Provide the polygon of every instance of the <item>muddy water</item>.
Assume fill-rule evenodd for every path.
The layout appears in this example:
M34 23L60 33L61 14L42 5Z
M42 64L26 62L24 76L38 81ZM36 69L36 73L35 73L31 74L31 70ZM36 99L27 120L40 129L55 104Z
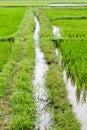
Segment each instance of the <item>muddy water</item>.
M66 86L68 94L68 98L70 102L72 105L73 112L75 113L77 118L79 121L81 125L81 129L83 130L87 130L87 96L85 99L85 103L84 100L83 101L84 98L84 92L83 91L81 92L79 98L80 96L79 100L76 99L78 99L77 95L78 96L76 92L77 92L77 86L72 84L71 79L72 78L67 78L67 74L65 70L64 69L63 74L64 82ZM57 56L59 60L59 63L63 62L62 61L62 57L60 52L59 49L55 48L57 49L55 51ZM55 29L54 27L53 30L54 28L53 33L55 35L54 31ZM59 31L59 28L58 29Z
M48 67L45 61L45 58L43 53L40 48L39 43L39 39L40 25L36 17L35 18L36 28L34 34L33 38L34 36L35 45L35 51L36 55L35 64L35 74L34 78L35 77L33 82L35 91L35 99L37 108L35 109L37 110L36 113L37 118L36 122L35 126L36 125L35 129L40 130L46 130L50 127L51 123L51 115L49 111L49 104L48 106L49 102L47 92L47 90L45 86L45 82L46 74L48 70Z
M55 7L67 7L71 6L74 7L83 6L87 6L87 4L50 4L48 6L52 7L50 6Z

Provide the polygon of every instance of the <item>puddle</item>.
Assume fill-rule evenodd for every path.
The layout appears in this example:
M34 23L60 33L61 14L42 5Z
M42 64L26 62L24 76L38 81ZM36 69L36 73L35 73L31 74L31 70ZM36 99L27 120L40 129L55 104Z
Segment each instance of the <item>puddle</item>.
M50 4L47 6L52 7L67 7L71 6L74 7L83 6L87 6L87 4Z
M36 17L35 18L36 28L34 34L33 38L34 36L35 45L35 51L36 55L35 64L35 74L34 78L35 77L33 82L35 91L35 98L37 109L36 107L36 112L37 120L35 126L36 126L35 129L38 130L46 130L50 127L51 123L51 114L49 110L49 102L48 98L47 89L45 86L45 82L46 74L48 70L48 67L45 61L45 58L43 53L40 48L39 43L39 39L40 25Z
M87 97L86 96L83 95L85 95L83 91L79 94L79 101L78 99L77 90L77 86L72 84L71 78L67 78L67 74L65 69L63 72L63 74L64 82L66 86L68 94L68 98L70 102L72 105L73 112L75 113L77 118L79 121L81 125L81 129L83 130L87 130ZM58 50L56 47L55 52L58 58L59 62L60 63L62 63L62 57L60 52L59 49ZM53 30L54 28L53 33L55 35L54 31L55 29L54 27ZM60 33L59 35L61 36ZM58 64L61 65L62 65L62 64ZM84 99L85 96L85 100ZM59 28L58 29L59 31Z
M62 63L62 57L60 52L56 47L55 52L55 53L58 58L58 63L61 67Z
M60 29L60 28L53 25L52 27L53 29L53 33L55 38L61 38ZM59 60L58 61L58 62L61 67L62 63L62 57L60 52L56 47L55 52Z
M53 29L53 33L56 38L61 38L60 29L60 28L53 25L52 27Z

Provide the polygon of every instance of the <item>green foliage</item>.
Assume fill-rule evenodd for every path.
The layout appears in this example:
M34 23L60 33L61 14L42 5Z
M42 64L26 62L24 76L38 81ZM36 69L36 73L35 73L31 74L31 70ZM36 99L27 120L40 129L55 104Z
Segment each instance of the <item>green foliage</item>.
M33 89L31 85L32 84L31 81L32 78L31 77L32 73L30 72L32 72L29 64L29 60L24 60L23 62L22 60L22 64L21 62L19 66L19 71L16 78L15 79L15 89L12 95L11 100L12 103L11 106L13 110L12 118L9 124L11 129L15 130L15 129L19 130L24 129L33 129L34 125L35 113L34 115L35 111L35 107L33 95L33 91L32 91Z
M76 16L77 18L81 16L86 16L87 16L87 10L81 9L73 9L67 8L67 9L63 8L57 9L59 8L55 8L52 10L53 9L48 9L44 10L44 11L51 20L53 17L52 24L53 24L59 27L60 27L60 31L62 36L63 39L64 37L63 43L62 41L59 45L60 50L62 54L62 61L67 71L68 75L72 77L73 81L76 82L78 89L78 90L87 89L87 57L86 53L87 49L87 23L87 19L85 19L85 17L82 18L84 19L59 19L55 20L54 17L56 18L62 17L60 18L68 17L66 18ZM50 10L53 11L52 15L50 14ZM65 9L65 13L64 10ZM56 16L55 14L56 12Z
M1 2L0 0L0 7L4 6L2 7L6 6L4 7L8 6L13 7L30 7L34 6L34 7L38 6L42 7L40 6L44 7L42 6L46 6L51 2L48 0L31 0L33 1L29 0L30 1L26 0L22 1L24 0L21 0L17 1L19 0L8 0L10 1L6 0L2 0Z
M85 0L76 0L78 1L74 0L10 0L9 1L11 4L11 2L20 3L25 3L23 2L32 3L43 3L43 4L47 2L52 3L87 3L87 1ZM7 0L3 0L1 1L5 1L5 2L9 0Z
M3 65L2 71L0 74L0 102L1 100L0 109L1 114L0 117L0 127L1 129L16 130L28 129L32 130L34 128L35 118L35 105L33 89L32 80L33 75L34 71L34 62L35 56L34 52L33 35L34 28L35 26L34 21L34 17L32 11L29 9L28 9L22 22L14 36L15 38L14 44L12 45L8 60L5 65ZM8 43L7 45L8 49L11 43ZM1 51L1 55L2 53L4 51ZM6 123L5 121L6 119Z
M60 67L59 69L57 64L52 64L48 67L50 67L50 71L49 71L47 76L48 76L46 84L48 87L50 91L51 104L52 110L53 108L54 118L54 124L53 126L58 130L80 130L80 126L76 118L75 119L75 115L72 112L72 107L67 100L67 94L65 86L63 82L63 78L62 77Z
M16 130L14 129L19 130L25 130L23 129L29 130L27 129L32 130L33 130L34 125L33 127L34 122L30 121L32 120L31 117L32 115L29 116L29 113L23 112L25 113L19 113L21 114L17 113L19 114L15 113L17 114L13 116L15 117L11 120L11 129ZM25 107L26 109L26 106ZM29 106L28 105L28 107L29 107Z
M25 8L0 8L0 36L8 36L16 32L16 30L17 30L20 23L23 17L25 12Z
M12 47L14 43L6 41L7 42L0 42L0 72L2 70L3 66L8 60L9 56L10 56Z
M44 11L47 16L52 22L52 24L57 26L60 27L60 31L63 38L87 38L87 23L86 25L87 21L87 10L84 9L86 8L69 8L71 7L67 8L63 8L64 7L60 8L52 8L44 9Z
M74 20L73 19L71 20L59 20L53 21L53 25L55 25L61 28L60 29L60 30L62 37L67 38L87 38L87 26L86 28L87 24L86 26L87 20L83 19L82 21L82 19L78 20L80 19L76 20L78 19Z
M61 52L63 57L62 56L62 61L65 65L65 67L67 71L74 81L76 81L76 83L79 88L79 85L81 89L84 88L82 89L87 89L87 52L86 54L87 50L87 40L70 40L72 41L68 40L70 41L65 41L62 43L60 45Z
M53 117L53 124L51 129L62 130L80 130L80 125L75 116L73 112L72 113L72 108L70 104L67 100L67 94L65 86L63 82L62 72L59 66L58 65L58 60L55 53L55 45L53 45L54 43L47 37L50 37L52 35L52 31L51 24L49 20L44 14L41 10L37 10L36 16L37 15L40 22L41 28L40 37L41 35L41 40L40 44L41 48L43 51L45 55L47 62L49 66L49 70L47 76L46 82L46 86L49 88L49 92L50 104L50 109L51 109L54 116ZM46 32L45 30L46 27Z
M34 51L33 36L32 38L34 27L34 20L33 13L29 10L24 20L25 22L26 20L26 25L24 21L23 24L24 23L23 27L24 25L23 29L25 29L25 32L21 32L23 36L24 39L26 39L26 42L22 41L22 47L19 56L20 56L19 61L17 64L17 72L15 77L14 78L14 86L13 84L14 89L12 90L14 90L11 97L11 103L10 107L12 108L12 112L11 116L12 116L9 122L9 127L7 128L11 129L15 130L15 129L19 130L24 129L28 129L32 130L34 128L35 118L35 107L34 96L32 83L32 79L34 68L34 58L35 56Z
M49 7L51 8L47 8L43 9L44 13L46 14L49 19L56 20L58 18L65 18L72 17L70 18L77 17L82 17L82 16L86 17L87 16L87 12L86 7Z
M50 0L50 3L87 3L87 1L85 0L76 0L78 1L74 0Z

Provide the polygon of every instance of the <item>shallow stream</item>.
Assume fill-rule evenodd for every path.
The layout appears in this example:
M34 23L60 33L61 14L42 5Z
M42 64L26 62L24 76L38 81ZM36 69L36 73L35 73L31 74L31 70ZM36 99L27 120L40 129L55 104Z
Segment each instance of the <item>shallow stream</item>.
M50 127L51 123L51 114L49 110L49 106L48 91L46 87L45 86L45 82L46 76L48 69L48 67L46 63L44 53L41 51L39 43L40 41L39 35L40 31L40 25L37 18L35 17L36 28L33 36L34 37L35 45L35 57L36 55L35 64L35 71L33 83L34 85L35 94L36 108L36 114L37 118L35 126L37 127L34 129L39 130L46 130Z

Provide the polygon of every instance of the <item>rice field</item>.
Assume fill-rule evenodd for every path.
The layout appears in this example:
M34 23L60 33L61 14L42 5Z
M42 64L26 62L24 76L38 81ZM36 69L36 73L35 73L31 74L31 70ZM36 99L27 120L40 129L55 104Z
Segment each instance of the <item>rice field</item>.
M86 0L76 0L78 1L74 0L31 0L33 1L29 0L24 0L26 1L22 0L18 1L20 0L1 0L0 3L0 7L6 6L10 6L15 7L15 6L20 7L20 6L25 7L29 6L28 7L34 6L35 8L37 6L42 7L46 6L45 7L49 5L50 4L55 3L64 4L62 3L66 4L69 3L73 4L71 3L76 4L80 4L78 3L82 4L86 4L87 2Z
M36 5L33 0L34 4L29 7L25 7L26 5L22 3L24 7L0 7L0 130L43 130L47 129L58 130L87 130L86 121L86 114L80 112L79 113L80 109L87 111L86 104L87 76L87 7L42 7L48 5L47 3L51 3L54 1L46 1L46 3L42 4L38 0L38 6L42 6L40 7L31 7ZM74 91L75 89L75 84L77 87L76 91L74 92L75 96L71 94L74 103L72 103L69 97L69 93L66 88L70 86L70 84L74 85ZM60 33L61 37L57 37L53 35L53 25L58 29L57 34ZM66 77L68 81L66 83L64 78L64 72L66 72ZM67 0L61 2L67 3L71 1ZM79 94L83 94L81 100L80 99L81 95ZM61 53L61 60L59 54L57 53ZM57 64L61 61L61 65ZM83 0L84 4L87 1ZM82 1L78 0L81 4ZM17 2L16 5L20 6ZM76 1L72 0L72 3ZM79 101L82 101L81 104ZM60 1L56 1L60 3ZM73 108L77 108L77 110Z
M15 30L17 30L20 23L25 13L25 10L27 9L23 8L0 8L0 37L4 36L8 36L11 35L17 31Z
M74 0L56 0L52 1L54 0L50 0L50 2L55 3L87 3L87 1L85 0L81 1L83 0L76 0L78 1Z
M61 36L65 38L87 38L87 29L86 25L87 21L87 10L85 9L77 9L79 10L75 9L63 9L65 8L61 9L53 8L54 9L50 9L44 10L44 11L49 19L52 21L52 24L60 27Z
M0 71L2 70L4 63L5 65L8 60L9 56L10 56L13 44L14 43L10 42L6 41L7 42L0 42Z
M58 8L56 7L51 8L53 7L46 9L44 9L44 11L49 19L54 20L65 18L69 18L67 17L71 18L75 18L76 16L76 18L83 17L87 17L87 9L86 11L87 8L85 7L66 7L68 8L64 7L63 8L61 7Z
M12 33L15 33L15 31L17 32L15 37L16 37L14 42L12 43L5 39L5 42L2 41L0 44L1 44L0 48L2 49L0 52L0 70L1 68L0 77L0 129L18 129L16 130L23 129L33 129L35 117L35 112L34 107L35 109L35 103L33 98L33 94L32 81L31 83L33 73L34 63L34 47L32 43L33 42L32 38L33 32L32 32L34 25L34 19L32 15L31 10L26 9L27 10L26 15L27 16L23 15L25 11L25 9L24 9L14 8L16 9L10 8L8 9L4 8L3 10L8 21L9 21L9 17L12 18L12 19L10 19L11 24L13 24L13 20L15 21L15 17L17 19L17 17L19 14L23 13L20 21L20 17L19 16L20 25L21 23L20 28L18 28L19 24L15 22L14 27L15 27L15 30L12 30ZM7 33L4 34L11 34L10 30L11 28L10 23L5 30L7 29ZM24 41L25 37L29 37L30 38L26 40L27 42L25 43ZM12 11L15 12L15 15L11 13ZM9 28L10 28L9 31L8 28ZM9 13L10 10L10 15ZM7 15L9 16L8 18ZM31 18L31 22L30 20ZM3 68L2 66L3 64Z
M9 0L11 1L5 0L6 1L2 0L1 2L0 0L0 7L8 6L9 8L9 6L12 7L28 7L35 6L33 7L39 6L39 7L43 6L41 7L46 6L50 3L49 0L41 1L43 0L39 0L35 1L37 0L30 1L32 0L27 1L29 0L24 1L22 0L23 1L19 0L21 1L15 0Z
M76 10L72 9L73 10L67 9L65 11L61 9L54 8L52 16L50 14L50 9L48 9L44 11L47 15L47 16L51 21L53 25L55 25L60 28L61 37L65 39L62 43L59 43L60 49L63 56L62 58L62 62L64 65L67 71L72 77L73 80L76 81L76 82L78 89L83 89L83 90L87 88L86 86L87 84L85 81L87 80L86 77L86 71L87 65L86 67L87 62L86 58L87 42L87 29L86 25L87 21L86 16L87 18L86 12L87 10L81 9ZM57 14L53 16L54 13L55 14L55 13ZM85 13L82 13L83 12Z

